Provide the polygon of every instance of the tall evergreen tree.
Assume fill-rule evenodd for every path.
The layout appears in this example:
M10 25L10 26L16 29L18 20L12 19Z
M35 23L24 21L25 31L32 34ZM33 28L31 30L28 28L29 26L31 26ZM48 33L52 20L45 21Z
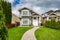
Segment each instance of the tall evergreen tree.
M3 10L4 11L2 7L3 3L2 4L2 0L0 0L0 40L6 40L6 38L8 34L7 29L5 25L5 14L3 14Z
M6 24L11 23L12 14L11 11L11 3L7 3L7 9L6 20ZM8 21L7 22L7 20L8 20Z
M11 19L12 15L11 10L11 3L5 1L1 2L4 4L2 4L3 12L5 15L5 23L7 24L11 23ZM7 20L8 20L8 21L7 22Z

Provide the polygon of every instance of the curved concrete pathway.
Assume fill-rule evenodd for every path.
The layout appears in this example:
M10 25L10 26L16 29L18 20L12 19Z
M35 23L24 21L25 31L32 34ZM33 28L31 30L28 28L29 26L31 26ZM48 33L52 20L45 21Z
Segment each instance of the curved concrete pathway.
M21 40L36 40L34 33L39 27L35 27L31 29L26 32L23 36Z

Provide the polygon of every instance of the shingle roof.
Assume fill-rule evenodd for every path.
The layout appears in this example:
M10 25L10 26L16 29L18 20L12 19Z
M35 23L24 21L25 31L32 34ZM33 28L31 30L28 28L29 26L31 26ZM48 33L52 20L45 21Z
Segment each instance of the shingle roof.
M54 10L54 14L56 12L60 12L60 10L56 10L55 12Z
M17 11L20 11L26 9L32 11L30 12L40 15L29 8L24 7L19 10Z

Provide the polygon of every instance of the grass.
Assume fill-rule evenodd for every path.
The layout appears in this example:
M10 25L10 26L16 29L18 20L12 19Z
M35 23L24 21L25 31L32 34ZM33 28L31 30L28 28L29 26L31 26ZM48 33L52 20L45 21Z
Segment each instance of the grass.
M16 27L8 29L8 37L9 35L8 40L21 40L22 37L24 33L28 30L32 28L33 27Z
M32 26L19 26L22 27L34 27Z
M35 35L37 39L38 40L60 40L60 30L58 30L47 28L39 28L39 29L35 31Z

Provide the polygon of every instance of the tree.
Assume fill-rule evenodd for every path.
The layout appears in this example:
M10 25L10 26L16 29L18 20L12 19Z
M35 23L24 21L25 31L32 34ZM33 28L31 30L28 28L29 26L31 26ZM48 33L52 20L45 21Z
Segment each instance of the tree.
M8 35L7 29L5 25L5 14L3 13L4 9L2 7L3 3L2 2L4 1L0 0L0 39L2 40L6 40L6 38Z
M11 3L4 1L2 3L3 12L5 15L5 22L6 24L10 24L11 22L12 13L11 12ZM8 21L7 22L7 20L8 20Z
M7 3L7 9L6 20L6 24L11 23L12 14L11 11L11 3ZM8 21L7 22L7 20L8 20Z

